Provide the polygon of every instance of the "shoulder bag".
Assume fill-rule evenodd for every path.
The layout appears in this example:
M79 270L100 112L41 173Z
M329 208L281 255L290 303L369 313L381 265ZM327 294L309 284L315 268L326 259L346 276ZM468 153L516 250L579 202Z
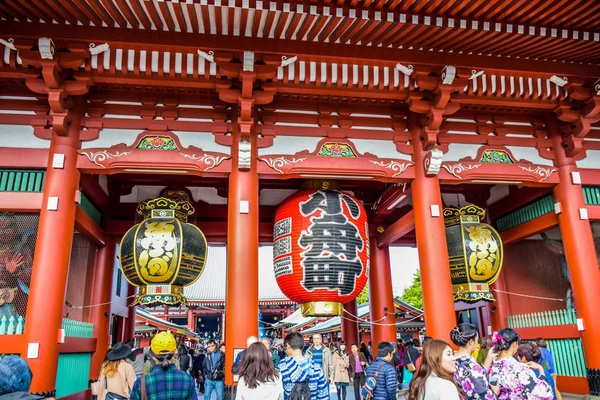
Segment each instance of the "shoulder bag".
M126 400L129 398L118 394L111 392L107 392L106 395L106 400ZM108 377L104 376L104 380L105 390L107 390L107 378Z
M410 353L410 349L407 349L407 353L410 363L406 366L408 370L412 373L414 373L416 370L416 368L413 361Z

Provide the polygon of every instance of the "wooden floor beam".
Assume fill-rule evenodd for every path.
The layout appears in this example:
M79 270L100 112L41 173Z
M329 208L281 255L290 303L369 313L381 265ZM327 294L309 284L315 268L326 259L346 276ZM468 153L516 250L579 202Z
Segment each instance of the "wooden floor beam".
M500 235L504 246L523 240L529 237L543 232L558 226L558 220L557 216L554 212L550 212L520 225L503 232Z
M77 206L76 213L75 227L77 231L83 234L87 238L91 241L98 246L104 246L106 242L105 232L86 214L80 206Z
M414 212L411 210L397 221L386 229L385 231L379 234L378 241L378 247L381 248L385 246L389 246L401 238L415 229L415 225Z

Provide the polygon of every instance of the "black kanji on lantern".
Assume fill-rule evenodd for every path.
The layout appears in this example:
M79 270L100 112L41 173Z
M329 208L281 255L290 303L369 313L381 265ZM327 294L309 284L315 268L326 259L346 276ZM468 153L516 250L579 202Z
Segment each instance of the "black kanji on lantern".
M303 216L312 215L316 210L321 210L321 214L310 219L312 223L300 236L299 245L305 250L302 254L303 259L301 265L304 271L303 286L308 290L321 289L338 290L340 295L348 295L354 291L357 277L362 273L363 265L357 254L363 250L364 242L360 235L356 226L343 214L342 202L346 204L352 217L356 219L360 216L360 208L354 199L339 192L333 191L319 191L310 195L310 200L300 204L300 211Z

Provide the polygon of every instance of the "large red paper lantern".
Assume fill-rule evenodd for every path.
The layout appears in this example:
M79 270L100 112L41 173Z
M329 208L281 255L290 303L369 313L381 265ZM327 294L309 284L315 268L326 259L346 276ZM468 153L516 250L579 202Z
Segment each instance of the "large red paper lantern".
M274 271L279 286L285 295L295 302L300 303L303 316L320 316L341 315L343 311L343 304L354 300L362 290L367 282L369 272L370 250L367 215L360 201L348 194L332 190L302 190L287 198L279 207L276 214L273 237Z

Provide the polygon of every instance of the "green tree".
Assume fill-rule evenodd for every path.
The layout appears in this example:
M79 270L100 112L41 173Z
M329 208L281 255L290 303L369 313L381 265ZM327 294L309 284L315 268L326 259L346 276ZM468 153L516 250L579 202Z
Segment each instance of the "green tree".
M404 293L401 298L401 300L421 310L423 309L423 303L420 272L417 269L414 274L412 284L406 288Z
M356 299L357 303L357 305L360 305L368 302L369 300L369 298L368 285L366 285Z

